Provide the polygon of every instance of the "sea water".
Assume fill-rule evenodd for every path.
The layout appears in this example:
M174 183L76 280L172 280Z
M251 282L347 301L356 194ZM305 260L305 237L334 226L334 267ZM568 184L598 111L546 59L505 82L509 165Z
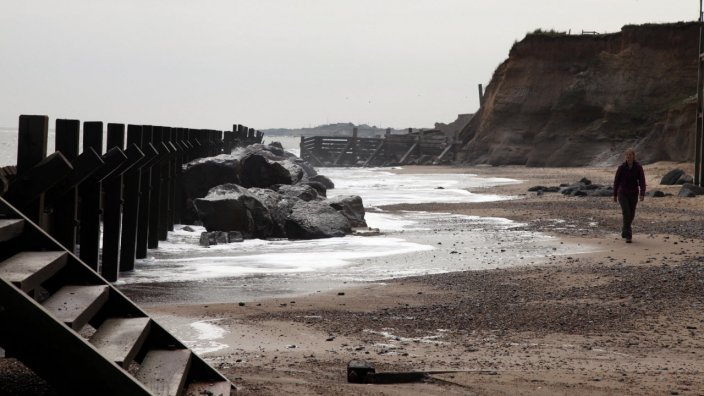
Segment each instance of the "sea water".
M486 187L519 182L511 179L482 177L470 174L420 174L398 173L388 168L320 168L319 172L331 178L337 187L328 191L329 196L354 194L361 196L367 209L366 218L369 227L378 228L382 236L350 236L312 240L269 240L253 239L238 243L216 245L207 248L197 245L202 228L191 226L192 232L179 225L158 248L150 251L148 259L138 260L134 271L121 274L119 285L166 282L209 281L212 286L220 279L228 279L229 291L234 293L232 281L249 285L252 291L241 290L238 295L244 298L255 298L265 294L293 293L292 282L302 288L301 281L307 279L330 282L376 281L395 277L452 271L493 268L511 265L521 261L489 254L500 242L505 250L510 249L525 260L556 253L555 239L543 234L525 231L523 225L506 219L417 211L385 211L384 205L404 203L447 202L479 202L517 198L484 193ZM456 250L463 260L430 260L438 245L430 240L446 239L442 234L447 234L446 243L460 243ZM389 256L400 256L400 259L386 260ZM429 239L429 233L440 234ZM282 290L275 290L278 283Z

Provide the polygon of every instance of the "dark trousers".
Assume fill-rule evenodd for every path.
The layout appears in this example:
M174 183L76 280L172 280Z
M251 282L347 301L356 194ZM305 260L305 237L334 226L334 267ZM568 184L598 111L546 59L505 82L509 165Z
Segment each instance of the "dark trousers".
M631 226L635 216L636 208L638 200L638 194L618 194L618 201L621 207L622 211L623 222L622 229L622 238L632 238L632 230Z

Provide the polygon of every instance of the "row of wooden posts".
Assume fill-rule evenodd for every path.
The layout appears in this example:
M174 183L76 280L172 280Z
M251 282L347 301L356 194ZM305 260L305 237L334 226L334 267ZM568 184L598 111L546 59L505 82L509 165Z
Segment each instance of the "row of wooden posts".
M408 134L391 134L388 129L384 137L368 138L359 138L356 126L352 132L352 136L323 136L301 137L300 148L301 157L312 164L318 166L357 166L400 165L425 157L434 163L453 160L454 156L454 150L460 146L451 138L439 131L430 132L422 131L413 132L410 128Z
M159 241L164 241L179 219L183 198L180 178L183 164L198 158L230 153L233 148L261 142L264 134L242 125L233 125L232 131L177 128L157 126L107 123L106 145L107 151L103 153L104 122L83 122L83 152L79 154L80 120L57 119L55 126L55 153L47 156L49 117L41 115L21 115L19 121L16 175L8 181L9 168L4 169L3 197L46 231L71 252L77 252L80 258L109 281L117 281L119 272L134 270L135 259L146 258L148 249L157 248ZM103 227L101 251L101 218Z

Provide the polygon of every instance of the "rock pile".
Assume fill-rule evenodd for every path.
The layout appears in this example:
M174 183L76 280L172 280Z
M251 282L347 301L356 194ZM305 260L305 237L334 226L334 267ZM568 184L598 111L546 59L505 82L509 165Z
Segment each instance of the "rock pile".
M271 238L310 239L343 236L352 232L352 227L366 227L362 199L357 196L336 197L330 200L326 199L328 189L334 188L334 183L328 178L320 174L309 164L273 143L269 145L255 144L228 154L193 161L183 166L183 187L186 197L186 202L182 217L188 223L202 223L209 232L202 237L201 245L229 242L228 235L238 231L245 238Z
M550 192L558 192L564 195L571 196L587 196L608 197L613 196L613 187L609 185L605 185L593 184L588 178L584 177L582 179L572 184L563 183L556 187L535 186L528 189L531 192L535 192L539 195Z

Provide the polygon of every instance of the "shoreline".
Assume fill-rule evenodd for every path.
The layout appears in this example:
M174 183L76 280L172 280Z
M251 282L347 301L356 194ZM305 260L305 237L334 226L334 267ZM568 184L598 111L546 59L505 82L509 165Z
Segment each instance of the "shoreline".
M399 394L410 395L485 394L602 394L625 393L648 394L700 394L704 386L703 296L700 290L704 275L698 264L704 256L702 225L688 219L702 218L704 198L646 198L636 217L634 244L626 245L617 233L621 213L610 198L570 197L550 193L540 197L526 192L531 185L571 183L586 175L596 183L609 184L611 168L548 168L498 167L494 168L406 167L399 172L463 172L521 179L523 183L490 188L493 193L524 196L520 200L464 204L393 205L384 210L421 210L506 218L527 223L526 228L550 234L564 243L592 244L600 249L596 252L548 257L541 265L437 274L362 284L301 296L261 300L246 304L168 305L148 308L153 314L188 317L194 320L217 319L231 332L221 341L230 347L204 356L238 384L242 394ZM380 371L425 370L467 370L463 373L436 375L423 383L386 385L356 385L346 383L345 368L348 360L368 360ZM675 193L679 187L656 186L660 176L678 164L646 166L649 186ZM580 227L594 221L597 227Z
M609 184L613 169L601 168L449 167L413 167L394 170L398 172L467 173L519 179L522 183L488 188L491 193L522 196L516 200L478 203L393 205L384 210L415 210L512 219L523 224L521 231L547 233L561 245L597 247L589 253L546 255L542 262L505 268L442 273L366 283L335 285L309 294L248 301L242 307L238 301L210 304L186 304L163 301L143 307L160 322L174 320L183 325L197 321L212 321L229 332L217 341L229 347L202 355L239 387L239 394L273 395L344 394L360 395L571 394L701 394L704 387L704 294L701 290L704 283L704 223L704 198L647 198L639 207L634 226L634 244L626 245L618 235L620 212L610 197L566 197L554 192L540 197L526 190L532 186L575 182L585 175L595 183ZM367 360L379 371L459 370L463 372L433 375L422 383L383 385L355 385L346 382L346 364L351 360ZM444 233L426 232L427 243L438 246L434 260L472 260L471 252L462 252L463 230L452 226ZM680 186L656 186L662 174L681 164L659 163L645 168L650 187L676 193ZM494 251L496 261L517 260L521 253L498 245Z

